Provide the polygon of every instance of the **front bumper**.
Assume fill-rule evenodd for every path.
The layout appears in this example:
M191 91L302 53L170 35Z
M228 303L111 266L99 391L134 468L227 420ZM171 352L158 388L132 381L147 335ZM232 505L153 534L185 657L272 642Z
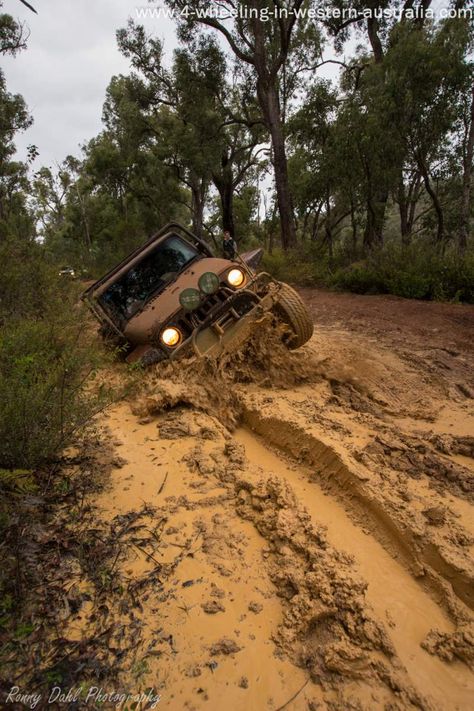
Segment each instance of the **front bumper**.
M222 304L216 312L209 314L205 321L194 329L191 335L176 348L168 352L170 360L174 360L191 349L198 358L206 356L215 356L227 351L232 351L248 339L257 325L265 319L265 315L270 311L277 302L280 289L279 283L274 281L268 274L262 272L253 277L246 287L235 292ZM243 314L239 312L238 304L246 297L255 304ZM259 281L268 281L263 295L257 293Z

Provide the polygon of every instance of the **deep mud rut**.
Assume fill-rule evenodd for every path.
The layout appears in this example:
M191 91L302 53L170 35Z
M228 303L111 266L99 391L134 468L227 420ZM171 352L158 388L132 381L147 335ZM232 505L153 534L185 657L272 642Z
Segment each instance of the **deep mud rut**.
M474 308L423 304L391 299L329 295L305 293L314 309L316 328L312 342L290 357L271 340L215 369L193 365L150 371L137 398L112 408L105 423L118 456L108 489L96 502L100 516L140 532L140 542L117 562L135 592L135 604L110 611L116 627L114 649L123 649L121 684L130 689L153 687L161 693L160 709L387 709L471 709L474 700L473 563L474 432L473 381ZM94 621L93 611L83 612L69 630L79 638ZM435 331L429 339L431 306Z

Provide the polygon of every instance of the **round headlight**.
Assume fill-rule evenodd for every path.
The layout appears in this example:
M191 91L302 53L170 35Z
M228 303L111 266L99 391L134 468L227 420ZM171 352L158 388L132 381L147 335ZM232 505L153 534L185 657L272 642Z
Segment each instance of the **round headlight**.
M161 339L164 344L169 347L173 347L179 344L181 337L181 333L177 328L173 327L168 327L163 331L161 335Z
M218 276L214 273L210 272L205 272L207 273L202 274L199 280L198 284L201 291L207 295L215 293L219 289L220 281Z
M182 307L187 311L192 311L199 307L201 300L201 296L200 292L196 289L192 288L187 288L182 291L179 297L179 301Z
M227 278L228 283L232 286L237 288L243 285L245 281L245 274L241 269L235 268L228 273Z

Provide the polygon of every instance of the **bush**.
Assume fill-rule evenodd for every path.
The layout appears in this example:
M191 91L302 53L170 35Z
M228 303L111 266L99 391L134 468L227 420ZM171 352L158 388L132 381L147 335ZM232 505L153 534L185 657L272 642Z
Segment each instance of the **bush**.
M449 249L443 254L432 244L420 243L406 247L395 244L390 244L369 254L364 261L337 270L328 281L329 285L359 293L388 293L407 298L434 300L455 300L474 303L474 258L472 253L461 258L454 249Z
M264 267L278 279L302 286L324 286L362 294L392 294L403 297L416 299L460 301L474 303L474 251L461 257L453 247L442 253L433 243L420 241L405 248L393 240L381 248L368 253L364 258L354 261L354 256L341 246L330 259L313 245L301 246L288 254L277 248L272 255L265 255Z
M103 388L90 386L103 355L93 346L88 330L85 313L77 304L78 290L75 284L60 279L55 268L46 263L40 246L33 244L5 244L0 249L0 393L0 467L6 469L31 469L56 456L107 401L110 394Z
M370 265L363 261L360 261L346 267L340 268L335 271L333 275L328 274L327 285L347 290L358 294L379 293L382 289L382 282L376 270Z
M264 257L262 267L277 279L291 284L303 286L313 286L324 285L327 283L328 271L328 261L325 255L320 254L318 250L310 245L304 245L286 254L281 248L275 248L271 254L265 254Z

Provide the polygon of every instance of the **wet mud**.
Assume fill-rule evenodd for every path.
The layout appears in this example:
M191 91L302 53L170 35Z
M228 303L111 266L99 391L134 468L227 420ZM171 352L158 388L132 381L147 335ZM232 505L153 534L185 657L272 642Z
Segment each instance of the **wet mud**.
M323 316L309 345L290 354L270 329L239 353L216 362L189 362L149 369L133 398L114 407L103 420L118 458L107 489L95 503L102 518L113 524L141 526L142 539L117 557L117 567L136 588L135 605L126 610L117 606L108 612L117 630L109 645L128 650L121 656L120 681L124 687L154 687L161 695L160 708L171 709L382 709L389 711L408 709L462 710L471 708L474 696L473 565L473 494L474 414L470 394L473 357L468 341L458 334L451 355L435 358L420 358L422 328L413 315L411 349L389 329L385 338L375 318L360 329L351 310L345 323L342 314L353 307L344 297L338 304L340 321ZM79 637L95 623L92 610L69 623ZM461 327L474 316L462 311Z

